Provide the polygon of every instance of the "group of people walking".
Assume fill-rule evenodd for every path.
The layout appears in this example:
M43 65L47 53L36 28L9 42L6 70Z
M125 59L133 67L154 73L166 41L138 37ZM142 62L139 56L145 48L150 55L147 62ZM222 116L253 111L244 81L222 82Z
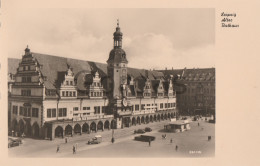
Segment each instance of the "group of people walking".
M74 144L72 148L73 154L76 154L77 149L78 145L78 143ZM57 145L56 153L60 152L60 145ZM68 141L68 138L65 138L65 142L67 145Z
M73 149L73 154L76 154L77 148L77 143L74 145L73 146L72 151ZM57 148L56 153L60 152L60 145L57 145Z

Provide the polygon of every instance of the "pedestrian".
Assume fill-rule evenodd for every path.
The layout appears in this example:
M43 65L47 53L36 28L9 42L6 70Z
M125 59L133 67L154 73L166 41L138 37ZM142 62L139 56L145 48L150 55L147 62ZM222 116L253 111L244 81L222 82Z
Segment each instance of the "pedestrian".
M56 153L58 153L60 151L60 147L61 146L57 145L57 149Z
M111 141L113 144L115 140L114 137L112 137Z
M12 130L12 134L13 138L15 135L14 134L14 130Z
M198 125L199 126L200 126L199 122Z
M178 146L176 144L175 150L178 151Z
M76 152L76 149L74 145L73 146L73 154L77 153Z
M22 136L23 139L25 136L25 134L23 132L21 136Z
M65 143L67 143L67 137L65 137Z
M149 148L151 145L151 139L149 139Z
M173 141L171 137L170 143L173 143Z

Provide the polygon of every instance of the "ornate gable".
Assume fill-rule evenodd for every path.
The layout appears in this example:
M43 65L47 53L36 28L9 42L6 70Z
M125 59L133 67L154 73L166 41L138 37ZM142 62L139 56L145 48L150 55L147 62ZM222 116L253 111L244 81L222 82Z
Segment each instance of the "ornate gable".
M148 77L145 83L143 94L144 98L150 98L151 96L152 91L151 82L149 79Z
M163 81L164 80L160 79L159 85L157 89L157 96L160 97L164 97L164 92Z
M95 74L94 78L93 76L93 81L89 88L89 94L90 98L102 98L104 95L104 90L103 86L101 82L101 77L99 75L98 71L96 71Z
M66 73L65 73L63 82L61 84L59 92L61 98L76 98L77 96L77 91L76 84L74 80L74 74L71 67L69 67Z

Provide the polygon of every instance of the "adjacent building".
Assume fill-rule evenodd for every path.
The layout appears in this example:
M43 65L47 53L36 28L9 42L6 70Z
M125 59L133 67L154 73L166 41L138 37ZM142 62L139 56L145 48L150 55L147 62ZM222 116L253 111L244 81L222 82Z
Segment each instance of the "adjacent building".
M185 115L215 115L215 99L216 101L215 94L215 68L192 69L188 69L184 69L172 70L166 70L162 71L166 78L172 76L174 77L173 82L175 86L175 89L177 97L177 108L180 114Z
M32 52L27 46L21 60L13 61L9 61L8 67L12 69L13 73L9 70L9 98L8 103L10 119L10 130L20 136L23 132L27 136L43 138L52 140L56 137L73 136L73 135L127 127L144 123L150 123L167 119L172 118L177 115L176 102L176 95L173 84L172 77L165 77L162 72L129 68L126 53L122 48L122 33L118 24L113 35L114 39L114 46L110 53L106 64L42 54ZM16 71L12 68L16 66Z

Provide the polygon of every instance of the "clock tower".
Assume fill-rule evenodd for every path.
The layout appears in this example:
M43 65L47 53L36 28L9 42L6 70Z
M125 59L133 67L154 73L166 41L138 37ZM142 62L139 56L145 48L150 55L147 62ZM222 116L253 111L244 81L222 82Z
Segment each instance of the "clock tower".
M107 68L109 80L108 86L110 91L109 97L115 99L119 99L123 100L127 95L127 66L128 62L126 58L126 54L124 50L122 48L122 39L123 33L120 31L119 22L118 20L116 30L113 35L114 37L114 48L110 51L109 58L107 61Z

